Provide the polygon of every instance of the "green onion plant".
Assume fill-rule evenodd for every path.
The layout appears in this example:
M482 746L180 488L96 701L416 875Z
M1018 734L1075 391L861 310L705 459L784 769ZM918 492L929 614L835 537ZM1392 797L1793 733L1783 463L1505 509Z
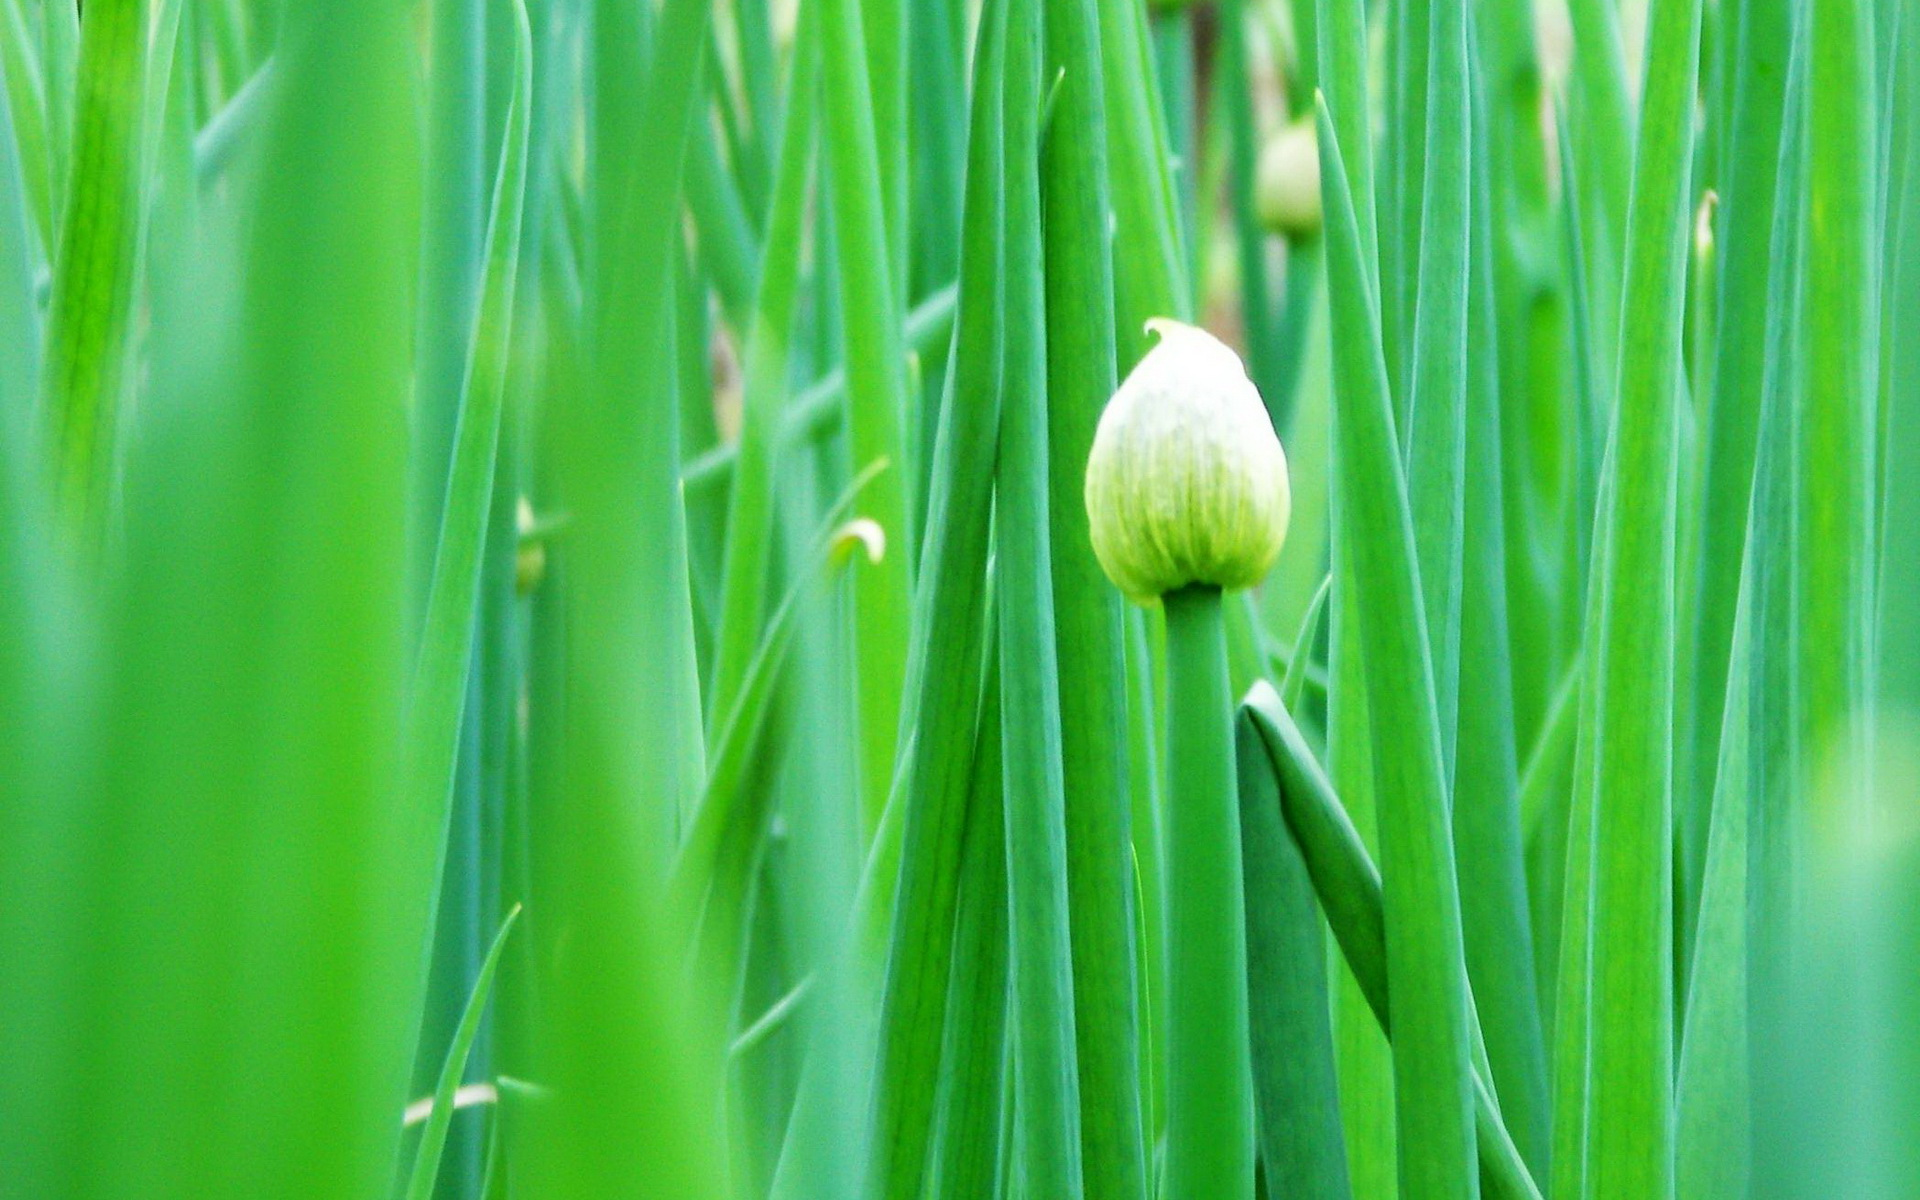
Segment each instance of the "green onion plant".
M1920 0L0 0L0 1198L915 1200L1757 1200L1920 1195L1920 908Z

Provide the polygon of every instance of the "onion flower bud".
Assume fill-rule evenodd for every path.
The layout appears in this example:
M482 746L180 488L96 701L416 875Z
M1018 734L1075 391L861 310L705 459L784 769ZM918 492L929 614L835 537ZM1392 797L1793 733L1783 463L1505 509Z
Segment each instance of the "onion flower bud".
M1098 422L1087 468L1085 490L1093 549L1106 574L1125 595L1144 604L1188 585L1207 585L1229 591L1254 586L1267 574L1285 539L1292 502L1286 460L1265 407L1237 354L1206 331L1168 319L1153 319L1146 326L1160 339L1117 389Z
M1256 181L1256 203L1261 223L1270 231L1295 239L1309 238L1317 234L1321 226L1321 181L1316 130L1312 120L1292 124L1268 141L1259 158Z

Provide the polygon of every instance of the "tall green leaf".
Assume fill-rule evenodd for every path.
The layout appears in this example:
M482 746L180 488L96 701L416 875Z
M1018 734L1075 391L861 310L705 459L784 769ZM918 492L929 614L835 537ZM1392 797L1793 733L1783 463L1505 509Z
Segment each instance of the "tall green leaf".
M389 6L353 2L290 10L280 31L284 89L263 120L261 182L235 202L245 219L210 230L204 253L159 279L157 350L130 451L123 549L106 602L98 769L69 818L84 829L85 920L74 927L75 1002L68 1069L89 1135L63 1186L90 1194L262 1195L299 1184L336 1194L368 1194L390 1186L414 1026L423 931L403 897L425 895L402 766L404 425L417 164L406 14ZM331 65L350 53L358 66L350 79L329 79Z
M780 470L790 349L815 129L818 51L814 48L810 19L806 37L799 45L790 82L768 228L769 253L764 255L743 364L741 426L729 500L713 682L708 698L710 732L731 715L749 659L758 642L774 533L774 502ZM817 13L818 4L807 5L808 15Z
M486 0L436 0L431 6L424 88L426 93L424 201L421 228L420 314L416 342L418 359L410 454L412 549L421 570L414 604L419 604L431 582L431 570L457 433L472 328L481 299L486 262L487 208Z
M1795 719L1803 771L1818 769L1822 754L1844 748L1854 762L1865 762L1872 574L1874 433L1877 423L1877 204L1874 183L1877 137L1873 6L1857 0L1820 0L1808 10L1807 257L1818 268L1808 272L1804 300L1806 395L1796 426L1797 514L1798 712Z
M996 1196L1003 1158L1001 1144L1009 989L1008 895L1001 710L997 659L988 665L980 732L981 738L973 779L954 939L954 964L943 1045L937 1140L926 1190L942 1200Z
M1677 814L1688 902L1695 904L1706 858L1723 707L1730 691L1721 685L1727 670L1758 442L1760 401L1766 357L1752 349L1764 343L1769 303L1770 255L1718 254L1717 302L1720 316L1713 354L1713 392L1708 410L1695 618L1694 705L1683 802ZM1792 25L1788 5L1775 0L1743 0L1740 9L1740 38L1718 236L1727 247L1760 244L1772 236Z
M1005 53L988 20L976 52L958 315L952 368L941 417L915 608L917 616L910 719L914 732L901 772L899 865L886 954L872 1113L873 1126L867 1194L877 1200L917 1195L926 1168L934 1097L924 1083L937 1068L947 1000L974 731L954 714L977 711L984 645L985 588L993 467L998 450L1001 355L1000 247L1004 226L1004 155L1000 85Z
M1570 155L1578 170L1579 206L1583 241L1587 249L1600 397L1613 397L1621 333L1621 294L1635 134L1618 8L1601 0L1568 0L1573 49L1567 88L1567 127Z
M1147 1195L1147 1157L1141 1123L1135 929L1132 890L1124 604L1094 559L1083 496L1085 468L1099 414L1113 390L1116 359L1115 282L1119 259L1152 252L1153 241L1125 242L1111 250L1106 227L1121 187L1109 185L1114 125L1131 118L1110 115L1109 59L1117 49L1100 26L1101 10L1119 6L1093 0L1046 0L1041 95L1048 105L1040 155L1044 279L1047 508L1070 888L1075 1029L1082 1092L1080 1114L1086 1187L1090 1194L1133 1200ZM1131 210L1155 211L1149 198L1136 196ZM1010 253L1008 271L1021 261Z
M856 578L856 652L858 657L861 788L867 813L877 815L892 784L908 656L911 548L919 544L920 531L907 523L907 462L902 428L909 395L896 274L893 268L869 74L864 56L848 55L823 74L825 101L823 124L847 374L847 431L855 470L884 458L890 469L877 480L864 507L897 547ZM826 44L848 47L863 45L861 0L816 0L824 6L822 32Z
M1462 486L1462 588L1459 607L1460 687L1453 822L1461 869L1460 886L1467 968L1495 1084L1512 1133L1536 1173L1544 1173L1547 1161L1547 1071L1534 967L1535 963L1520 819L1512 660L1507 606L1503 392L1495 349L1496 308L1490 154L1475 154L1467 328L1469 347L1463 428L1466 446ZM1477 74L1474 83L1476 149L1487 145L1488 102Z
M1468 75L1467 11L1463 0L1431 0L1431 4L1403 4L1403 23L1430 16L1431 27L1415 44L1430 47L1430 61L1417 73L1428 93L1414 110L1425 117L1423 169L1414 173L1425 194L1410 211L1420 216L1417 254L1410 265L1417 285L1412 312L1409 395L1401 398L1405 424L1400 428L1407 463L1406 479L1440 739L1446 768L1446 796L1451 804L1458 722L1465 460L1466 443L1468 263L1474 122Z
M54 225L53 186L50 176L52 152L47 128L46 100L37 31L28 25L22 4L10 3L0 7L0 70L9 111L3 126L7 146L0 154L18 157L12 169L20 175L12 185L24 190L18 202L27 221L14 244L30 261L43 262L52 257L52 233Z
M1126 368L1147 348L1144 320L1154 316L1189 317L1193 297L1168 159L1167 133L1160 121L1160 94L1148 34L1145 0L1098 3L1100 48L1111 69L1102 68L1116 245L1124 250L1113 258L1117 349Z
M1623 289L1618 403L1615 409L1606 535L1596 565L1598 601L1590 626L1595 708L1592 898L1590 1096L1586 1110L1587 1196L1672 1194L1673 914L1671 829L1676 427L1689 225L1688 176L1695 141L1692 116L1699 57L1700 10L1696 0L1662 0L1650 9L1645 80Z
M720 1177L711 1125L714 1032L688 1026L672 933L659 922L660 886L689 766L684 747L698 724L677 484L677 417L671 379L672 339L661 338L673 300L672 265L686 146L707 38L709 7L694 0L671 0L660 11L647 55L633 6L608 0L593 5L587 29L592 81L587 169L591 253L584 282L585 361L576 385L555 395L552 431L558 500L570 518L557 571L565 581L563 641L565 674L560 683L565 722L537 795L555 833L533 880L542 973L541 1081L554 1090L527 1142L535 1185L558 1194L710 1196Z
M1396 741L1375 740L1374 763L1385 888L1389 976L1398 995L1418 998L1404 1005L1393 1044L1401 1192L1408 1198L1477 1195L1469 1056L1469 1023L1458 892L1447 815L1447 786L1407 500L1374 305L1346 170L1330 114L1321 102L1320 135L1329 254L1328 261L1340 433L1351 448L1340 454L1342 512L1351 525L1343 545L1353 554L1352 572L1362 590L1356 616L1367 669L1367 705L1375 728L1396 730Z
M1332 420L1334 463L1329 512L1333 532L1329 552L1334 583L1329 642L1328 754L1330 767L1362 833L1378 846L1369 714L1358 615L1359 597L1339 463L1355 451L1342 432L1336 375ZM1369 296L1378 297L1379 241L1373 140L1374 118L1368 78L1369 46L1366 5L1356 0L1318 0L1319 84L1342 146L1347 189L1354 201L1360 259L1370 283ZM1337 961L1334 969L1336 1053L1341 1075L1341 1097L1354 1185L1360 1194L1384 1193L1396 1178L1390 1053L1349 970ZM1323 157L1322 175L1333 165Z
M1032 1194L1072 1196L1083 1192L1079 1066L1076 1058L1073 954L1069 926L1066 794L1062 766L1062 689L1055 656L1055 592L1049 498L1049 403L1040 182L1040 15L1032 4L1012 4L1007 10L1005 86L1006 206L1002 287L1004 328L1000 452L996 475L996 563L1011 947L1012 1032L1017 1173ZM1118 1049L1131 1053L1130 1036ZM1110 351L1094 361L1111 362Z
M1751 601L1741 601L1732 634L1724 711L1725 735L1719 744L1722 766L1714 773L1719 781L1711 806L1710 841L1705 857L1699 917L1675 1087L1676 1195L1688 1199L1749 1194L1751 1161L1747 963L1748 796L1751 788L1750 700L1751 696Z

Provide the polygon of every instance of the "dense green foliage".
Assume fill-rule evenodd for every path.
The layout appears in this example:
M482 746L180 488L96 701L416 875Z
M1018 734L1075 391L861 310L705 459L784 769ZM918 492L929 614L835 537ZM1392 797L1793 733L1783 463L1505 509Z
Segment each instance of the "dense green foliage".
M0 1200L269 1197L1094 1200L1713 1200L1913 1196L1920 1180L1920 0L0 0ZM1203 325L1239 352L1287 453L1292 523L1272 574L1247 593L1191 585L1133 604L1101 573L1082 497L1101 408L1147 351L1152 317Z

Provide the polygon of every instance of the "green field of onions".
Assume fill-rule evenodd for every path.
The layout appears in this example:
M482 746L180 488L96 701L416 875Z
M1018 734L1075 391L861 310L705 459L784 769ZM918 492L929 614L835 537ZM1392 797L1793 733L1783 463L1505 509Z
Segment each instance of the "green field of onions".
M1322 1200L1896 1200L1920 1195L1920 0L84 0L0 0L0 1200L343 1198L426 1200Z

